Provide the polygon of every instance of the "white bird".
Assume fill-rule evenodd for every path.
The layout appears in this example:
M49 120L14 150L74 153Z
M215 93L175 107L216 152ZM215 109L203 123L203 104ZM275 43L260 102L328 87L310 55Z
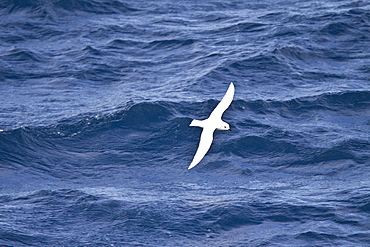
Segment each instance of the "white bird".
M190 124L190 126L195 126L203 128L203 130L200 139L199 145L196 153L191 163L188 168L190 169L196 166L203 158L210 148L213 140L213 134L215 130L230 130L230 127L228 123L224 122L221 118L224 112L230 105L233 99L235 89L233 83L230 83L229 87L223 98L210 115L208 119L202 120L193 120Z

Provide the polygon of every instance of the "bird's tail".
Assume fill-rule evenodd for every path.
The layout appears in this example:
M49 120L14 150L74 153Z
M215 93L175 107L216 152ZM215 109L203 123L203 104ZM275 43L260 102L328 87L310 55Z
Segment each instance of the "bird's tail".
M198 120L194 119L194 121L193 119L189 126L191 126L202 127L203 129L203 124L202 123L203 121L202 120Z

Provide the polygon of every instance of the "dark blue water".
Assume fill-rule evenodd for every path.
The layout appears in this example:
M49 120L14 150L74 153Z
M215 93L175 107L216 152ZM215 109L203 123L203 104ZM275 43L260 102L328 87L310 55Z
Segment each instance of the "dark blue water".
M1 0L0 8L0 246L370 246L370 3L366 1L335 0L329 1L213 1ZM193 118L206 118L225 93L230 82L234 82L236 90L234 101L224 115L233 132L216 131L212 147L200 164L191 170L187 170L198 145L201 129L188 126Z

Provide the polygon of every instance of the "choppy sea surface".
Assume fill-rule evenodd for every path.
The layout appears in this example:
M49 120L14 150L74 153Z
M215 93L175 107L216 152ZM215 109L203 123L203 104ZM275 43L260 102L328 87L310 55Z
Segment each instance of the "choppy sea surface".
M370 2L344 0L314 1L235 1L217 0L213 1L51 0L1 0L0 9L0 246L370 246ZM196 168L187 170L198 145L201 129L188 126L193 118L202 119L207 117L225 93L230 82L235 83L235 99L223 117L231 126L232 132L217 131L210 151Z

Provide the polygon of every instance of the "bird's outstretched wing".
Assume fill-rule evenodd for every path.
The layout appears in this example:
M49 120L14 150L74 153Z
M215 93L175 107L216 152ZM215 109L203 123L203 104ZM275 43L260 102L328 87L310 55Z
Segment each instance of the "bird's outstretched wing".
M211 114L209 118L221 118L224 112L230 105L233 99L235 90L233 83L231 82L227 91L222 99L216 107Z
M191 163L188 168L189 169L190 169L196 166L203 158L210 148L211 145L213 140L213 134L215 129L204 128L201 135L199 145L196 153Z

